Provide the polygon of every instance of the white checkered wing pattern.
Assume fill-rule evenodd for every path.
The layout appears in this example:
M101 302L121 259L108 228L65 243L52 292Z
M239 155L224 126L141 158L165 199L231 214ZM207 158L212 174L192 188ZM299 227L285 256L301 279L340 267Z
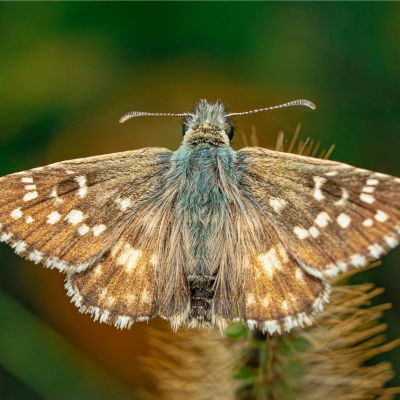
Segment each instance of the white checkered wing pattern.
M268 150L250 146L239 151L245 172L242 184L248 195L259 205L269 224L273 226L280 241L290 256L307 272L317 278L331 277L352 268L362 267L377 259L399 244L400 234L400 179L387 175L357 168L341 163Z
M147 148L138 150L62 162L43 167L5 176L0 179L0 240L9 243L17 253L30 260L61 271L72 272L83 271L103 256L116 242L131 220L133 215L147 198L156 192L159 188L164 167L168 166L171 152L167 149L155 148Z

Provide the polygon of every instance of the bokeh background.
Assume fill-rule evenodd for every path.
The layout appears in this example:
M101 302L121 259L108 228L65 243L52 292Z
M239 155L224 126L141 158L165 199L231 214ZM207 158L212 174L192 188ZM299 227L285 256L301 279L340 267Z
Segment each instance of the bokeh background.
M400 176L399 146L400 142L400 3L206 3L2 3L0 9L0 175L61 160L150 146L178 147L181 139L181 123L175 119L136 119L122 126L117 123L119 116L130 110L186 112L199 98L221 99L235 112L300 98L309 98L318 104L317 112L297 108L244 117L237 121L238 129L249 133L252 124L256 127L260 145L273 148L279 131L292 135L298 123L302 123L302 135L319 141L326 147L336 143L333 159ZM120 331L91 321L89 317L80 315L65 294L62 275L19 259L6 245L0 245L0 399L125 399L139 398L137 389L145 382L141 358L146 352L147 324L138 324L130 331ZM385 258L381 267L357 276L359 281L372 281L387 289L379 301L390 301L395 307L385 315L390 339L400 336L400 253L398 249ZM390 385L400 384L400 351L396 350L381 357L393 363L398 375ZM237 148L243 145L238 134L233 145Z

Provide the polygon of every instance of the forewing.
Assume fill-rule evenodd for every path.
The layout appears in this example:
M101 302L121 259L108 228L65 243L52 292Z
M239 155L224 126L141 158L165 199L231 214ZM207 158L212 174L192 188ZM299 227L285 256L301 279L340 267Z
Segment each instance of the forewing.
M377 259L390 250L398 245L400 232L400 179L387 175L357 168L341 163L267 150L253 147L240 150L238 156L244 172L241 184L247 196L253 199L274 229L291 256L307 271L317 277L329 277L351 268L364 266L369 262Z
M289 254L281 243L275 241L266 252L259 254L253 258L248 272L245 286L244 311L245 320L250 328L257 328L270 334L289 331L293 328L307 326L312 323L314 313L322 311L323 305L328 302L330 289L329 285L305 272Z
M151 254L131 246L129 236L123 235L103 258L83 272L77 273L72 273L67 276L65 286L72 302L77 306L82 313L90 313L94 320L113 325L119 328L129 328L134 321L146 321L156 314L156 295L154 270Z
M17 253L30 260L61 271L82 271L97 260L110 249L125 229L135 211L145 199L159 189L162 181L162 175L168 165L171 151L154 147L126 152L67 161L6 176L0 179L0 221L1 233L0 240L9 243Z

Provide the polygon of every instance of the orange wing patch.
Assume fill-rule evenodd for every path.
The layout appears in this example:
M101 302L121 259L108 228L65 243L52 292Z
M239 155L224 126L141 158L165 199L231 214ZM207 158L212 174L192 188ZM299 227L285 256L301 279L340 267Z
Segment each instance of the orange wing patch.
M329 300L330 286L319 279L309 275L292 259L281 244L277 244L266 252L259 255L253 259L245 286L244 318L251 329L256 328L271 334L278 332L289 331L294 327L311 325L314 312L321 311L323 307Z
M133 322L140 321L146 321L155 316L156 312L156 295L155 282L151 258L149 254L133 247L126 240L120 239L107 256L94 266L83 272L68 275L65 286L72 301L78 308L80 312L91 314L95 321L114 325L118 328L130 328Z

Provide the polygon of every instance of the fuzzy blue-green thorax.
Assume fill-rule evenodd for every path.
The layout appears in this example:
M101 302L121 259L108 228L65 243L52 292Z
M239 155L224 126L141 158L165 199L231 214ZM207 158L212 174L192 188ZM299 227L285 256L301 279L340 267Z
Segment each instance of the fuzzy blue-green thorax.
M233 136L233 124L223 103L219 101L213 103L209 103L204 99L199 101L194 110L194 111L186 115L184 122L184 137L183 142L194 145L202 143L208 143L217 146L229 146L231 140Z

